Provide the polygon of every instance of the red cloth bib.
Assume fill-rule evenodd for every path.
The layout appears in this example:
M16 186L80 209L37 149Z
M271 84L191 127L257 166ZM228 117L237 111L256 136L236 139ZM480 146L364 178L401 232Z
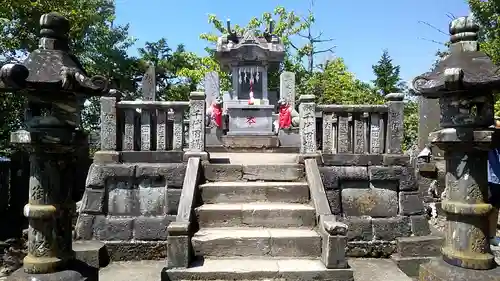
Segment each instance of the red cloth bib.
M284 106L279 108L279 127L280 129L289 128L291 127L292 118L291 114L291 110L289 106Z

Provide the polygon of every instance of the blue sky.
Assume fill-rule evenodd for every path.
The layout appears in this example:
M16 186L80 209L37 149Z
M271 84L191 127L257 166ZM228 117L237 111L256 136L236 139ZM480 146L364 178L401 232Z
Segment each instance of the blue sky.
M314 10L317 22L314 30L323 32L325 38L334 38L335 55L344 58L350 70L361 80L368 81L373 79L372 65L378 61L383 49L387 48L395 63L401 65L401 72L403 80L410 80L415 76L429 70L435 58L435 53L440 45L421 39L425 38L443 42L448 40L447 36L419 22L425 21L447 32L449 22L448 13L458 17L467 15L469 10L465 0L362 0L354 1L316 0ZM208 44L199 38L199 34L212 31L212 26L208 24L208 14L216 14L222 21L229 17L233 24L245 25L252 17L259 16L264 12L273 10L276 6L281 5L288 9L305 15L309 6L309 0L254 0L250 1L220 0L185 0L179 1L157 0L117 0L117 23L122 24L130 23L130 34L138 39L136 47L141 47L147 41L155 41L163 37L167 38L170 45L185 44L188 50L204 55L204 49ZM135 47L129 53L136 54Z

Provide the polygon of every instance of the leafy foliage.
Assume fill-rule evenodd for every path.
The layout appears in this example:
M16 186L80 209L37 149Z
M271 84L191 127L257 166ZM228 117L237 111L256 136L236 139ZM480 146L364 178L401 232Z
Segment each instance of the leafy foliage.
M372 66L373 71L375 75L375 80L371 81L374 83L376 89L381 91L385 95L390 93L394 93L399 92L404 88L400 75L400 66L392 64L392 59L389 54L387 50L383 50L383 54L377 64Z

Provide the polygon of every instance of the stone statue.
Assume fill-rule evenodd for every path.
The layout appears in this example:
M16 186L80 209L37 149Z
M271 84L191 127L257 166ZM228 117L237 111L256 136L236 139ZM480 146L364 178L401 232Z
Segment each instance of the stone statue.
M279 113L279 117L278 128L281 129L288 129L292 127L298 127L299 125L299 115L297 111L293 108L291 106L286 100L282 98L278 101Z
M222 106L223 103L220 97L217 97L209 108L207 108L206 121L206 126L215 126L218 128L222 129L222 125L223 119L222 115L223 111Z

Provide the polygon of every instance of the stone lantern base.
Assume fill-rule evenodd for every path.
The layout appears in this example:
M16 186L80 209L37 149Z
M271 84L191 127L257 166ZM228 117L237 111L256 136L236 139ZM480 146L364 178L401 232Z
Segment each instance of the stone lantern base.
M500 281L500 267L496 267L492 269L486 270L480 270L468 269L451 265L447 263L441 259L437 259L429 262L420 266L419 279L421 281L465 281L463 280L472 281Z
M29 274L25 272L23 268L21 268L6 279L8 281L83 281L98 280L96 279L92 279L85 277L80 273L76 271L72 270L67 270L46 274Z

